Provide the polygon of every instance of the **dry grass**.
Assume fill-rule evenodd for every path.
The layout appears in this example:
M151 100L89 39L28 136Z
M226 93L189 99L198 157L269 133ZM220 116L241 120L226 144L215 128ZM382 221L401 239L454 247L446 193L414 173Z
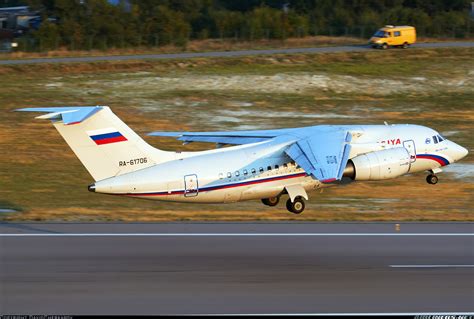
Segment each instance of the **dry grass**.
M243 73L264 74L274 74L280 72L293 72L297 71L320 72L355 75L382 75L387 76L398 75L407 76L439 70L437 75L444 76L448 70L444 68L439 68L436 64L443 66L452 63L461 63L467 65L472 61L474 49L468 48L413 49L407 50L399 50L355 52L281 55L269 56L252 56L233 58L203 58L183 59L107 61L101 61L89 63L46 63L27 65L0 65L0 75L7 76L4 80L9 80L8 76L20 75L22 81L34 78L40 74L45 74L49 77L82 74L112 74L122 72L151 72L159 74L190 73L203 74L222 74L226 75Z

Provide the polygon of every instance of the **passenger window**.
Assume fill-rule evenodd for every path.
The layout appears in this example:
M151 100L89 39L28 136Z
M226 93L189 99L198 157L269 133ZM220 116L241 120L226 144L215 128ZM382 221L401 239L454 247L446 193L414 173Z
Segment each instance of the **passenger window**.
M399 31L395 31L394 34L395 37L401 36L401 32Z
M248 173L247 169L244 169L243 172L244 175L248 175Z
M229 171L227 174L227 178L231 178L232 176L232 175Z
M436 145L438 143L437 136L433 136L433 140Z
M387 37L392 37L392 33L391 32L387 32Z
M273 168L271 166L267 166L267 171L269 171Z
M277 171L279 169L279 165L275 165L274 167Z
M235 175L237 178L240 174L240 172L238 171L237 172L236 170Z
M297 164L296 169L300 169L301 167L298 165Z
M219 173L219 179L223 179L224 178L224 174L223 173Z
M285 168L289 167L288 166L287 163L284 163L283 166Z
M254 168L252 168L251 172L252 174L256 174L256 169Z
M263 167L260 167L259 170L260 173L263 173L264 171Z

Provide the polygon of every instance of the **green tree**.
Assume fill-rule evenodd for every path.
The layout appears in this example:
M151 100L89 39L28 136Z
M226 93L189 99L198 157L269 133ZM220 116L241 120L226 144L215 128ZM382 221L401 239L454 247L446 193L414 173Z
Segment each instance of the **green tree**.
M39 51L57 49L59 42L59 38L60 40L58 28L55 24L48 22L50 21L45 21L38 30L34 32L33 37L37 40L38 46Z

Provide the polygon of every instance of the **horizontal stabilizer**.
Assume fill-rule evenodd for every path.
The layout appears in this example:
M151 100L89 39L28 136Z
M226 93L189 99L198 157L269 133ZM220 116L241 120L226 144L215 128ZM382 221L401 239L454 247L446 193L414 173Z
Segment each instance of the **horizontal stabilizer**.
M65 125L68 125L80 123L94 114L103 108L102 106L68 106L66 107L58 107L36 108L28 108L18 109L15 111L30 112L42 112L47 114L36 117L36 118L41 119L61 119Z

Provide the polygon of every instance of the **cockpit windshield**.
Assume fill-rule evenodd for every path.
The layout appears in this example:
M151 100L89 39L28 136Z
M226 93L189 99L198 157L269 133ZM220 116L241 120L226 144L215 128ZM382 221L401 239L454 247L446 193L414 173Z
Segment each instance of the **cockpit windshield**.
M386 32L382 31L383 30L378 30L374 35L374 37L377 37L382 38L386 36Z
M445 139L442 135L438 134L436 136L435 134L432 138L435 144L439 143L445 140Z

